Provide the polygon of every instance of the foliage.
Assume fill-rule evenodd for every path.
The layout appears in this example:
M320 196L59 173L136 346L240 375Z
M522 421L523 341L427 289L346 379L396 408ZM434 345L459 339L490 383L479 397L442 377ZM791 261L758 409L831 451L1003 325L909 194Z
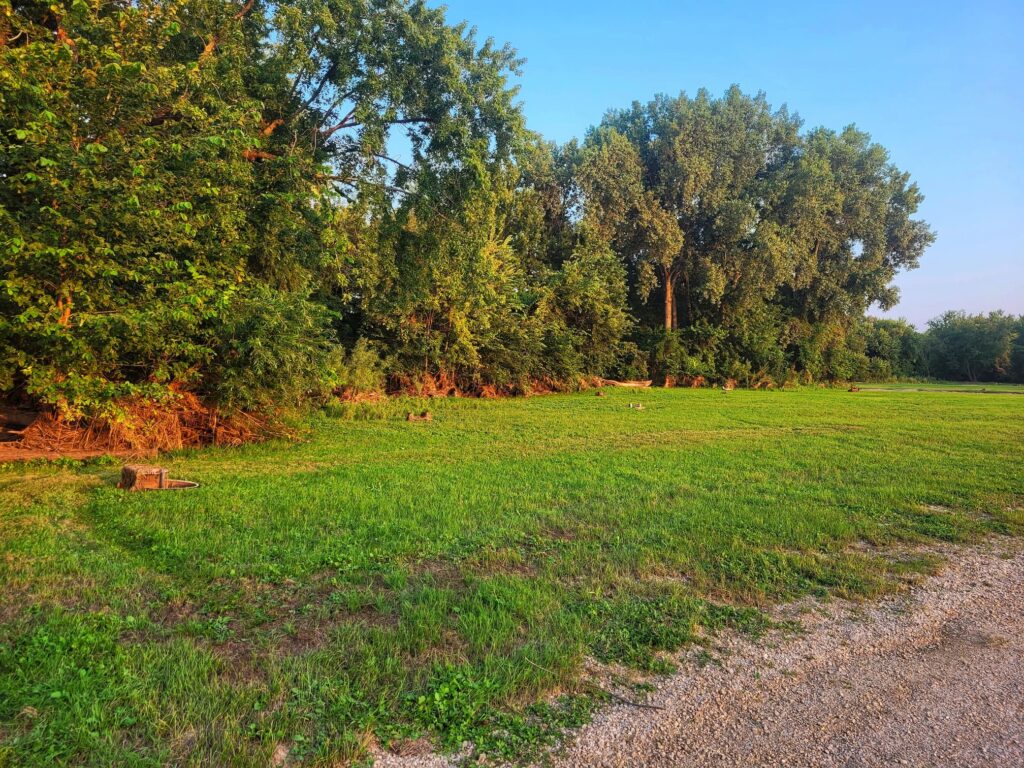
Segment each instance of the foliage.
M446 25L443 12L419 2L297 0L279 3L190 0L179 2L104 3L79 1L49 5L27 2L4 4L4 44L0 50L0 387L74 415L97 413L113 400L166 387L188 387L231 407L260 408L284 395L280 385L290 376L289 397L320 390L328 380L315 352L330 335L328 316L309 305L309 299L358 294L366 271L353 252L370 238L357 221L441 180L453 195L467 194L488 172L481 167L508 155L522 128L505 78L517 65L512 49L477 44L467 27ZM412 165L388 157L389 136L401 132L410 147ZM268 310L260 319L257 301L266 301Z
M925 339L928 371L931 376L954 380L981 381L1024 381L1020 367L1023 318L1016 318L1001 312L994 312L987 315L969 315L963 312L948 312L929 323Z
M383 392L385 384L385 374L384 363L374 345L364 338L360 338L348 354L342 354L340 350L334 350L338 358L334 363L333 374L333 383L335 388L347 394L358 395L378 394Z
M652 291L660 291L664 308L660 322L670 337L675 328L686 329L688 354L714 357L716 376L752 379L785 377L786 368L795 368L815 378L846 378L850 368L844 346L850 328L874 302L886 308L896 300L889 283L899 270L913 268L933 237L926 224L911 218L922 197L906 175L890 164L885 150L851 127L839 134L820 128L802 136L799 120L784 109L773 112L762 94L751 98L734 87L718 100L701 90L694 98L658 96L654 101L609 113L585 143L579 176L584 208L600 220L630 269L634 309L640 317L655 324L645 304ZM680 367L660 352L672 369L664 373L677 376Z
M746 384L924 375L1007 378L1024 368L1015 330L968 348L942 321L923 339L905 325L864 318L869 308L894 304L893 276L916 265L934 235L915 215L922 194L868 135L854 128L802 130L800 118L733 87L718 99L703 91L613 110L580 141L557 147L527 130L509 78L519 72L518 56L419 0L196 0L103 2L4 3L0 77L0 394L73 417L117 415L121 402L190 391L217 409L267 410L284 404L321 403L329 392L364 394L382 391L509 393L572 388L592 376L734 379Z
M258 283L250 289L241 291L234 296L225 313L211 329L209 344L213 353L209 368L200 385L201 391L227 410L268 410L277 405L298 404L310 399L317 400L323 393L321 382L329 381L328 357L331 351L331 340L325 309L297 293L277 291ZM365 359L365 352L353 350L353 356Z

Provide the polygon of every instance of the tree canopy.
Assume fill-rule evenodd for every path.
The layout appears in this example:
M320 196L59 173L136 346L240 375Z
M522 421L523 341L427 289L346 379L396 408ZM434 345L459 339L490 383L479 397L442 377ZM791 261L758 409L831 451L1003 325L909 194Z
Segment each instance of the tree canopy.
M899 270L914 268L934 236L924 222L912 218L922 197L907 175L892 165L885 150L852 126L840 133L818 128L802 136L800 120L784 109L773 111L763 95L747 96L735 86L719 99L702 90L694 97L658 97L652 102L610 112L585 142L580 183L593 215L603 220L624 259L631 266L636 315L654 322L645 302L654 291L661 295L663 331L687 330L685 346L699 357L710 350L720 365L701 374L781 377L794 367L819 378L843 375L822 356L873 303L887 309L898 298L890 282Z
M665 96L610 112L580 140L559 147L528 131L510 79L522 64L512 48L478 40L472 27L447 21L444 10L411 0L120 0L0 4L0 393L75 417L115 414L126 399L167 399L188 391L221 410L258 410L322 399L333 392L382 387L427 392L527 392L538 387L576 387L585 376L734 379L750 384L872 375L1003 376L1017 370L1012 317L983 345L960 340L966 317L940 318L923 338L907 325L864 318L870 307L895 304L894 275L915 267L935 235L915 214L922 194L884 149L855 127L805 131L798 116L733 87L723 95Z

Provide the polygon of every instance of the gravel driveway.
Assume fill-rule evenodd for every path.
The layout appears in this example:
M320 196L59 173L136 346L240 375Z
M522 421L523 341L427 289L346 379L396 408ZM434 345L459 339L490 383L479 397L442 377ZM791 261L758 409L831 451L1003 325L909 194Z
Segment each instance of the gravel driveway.
M1014 552L985 548L943 552L950 561L942 573L904 595L871 606L840 604L801 618L808 634L766 645L733 638L725 641L724 666L687 667L661 685L648 702L666 707L658 711L619 706L607 710L580 734L558 765L563 766L892 766L1024 766L1024 555L1018 547Z
M841 766L845 768L884 766L1019 768L1024 765L1024 551L1016 542L997 545L943 550L948 562L940 574L901 595L875 604L832 603L824 606L807 603L782 609L791 616L797 610L806 633L750 640L735 636L718 638L713 652L719 663L699 664L696 652L684 658L677 675L663 679L645 701L662 709L643 709L625 704L611 705L580 731L553 765L560 767L647 768L694 766ZM436 755L400 758L386 754L378 756L377 766L415 768L450 764Z

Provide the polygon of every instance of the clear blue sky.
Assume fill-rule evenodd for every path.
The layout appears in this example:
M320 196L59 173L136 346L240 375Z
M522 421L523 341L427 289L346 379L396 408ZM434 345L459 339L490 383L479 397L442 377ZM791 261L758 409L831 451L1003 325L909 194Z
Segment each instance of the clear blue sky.
M903 299L893 313L920 325L946 309L1024 311L1024 0L987 2L762 2L651 0L447 0L450 21L467 20L478 27L479 35L511 43L527 61L519 85L530 127L559 143L581 135L607 111L660 93L694 92L703 85L718 94L735 82L748 92L764 91L773 105L787 104L810 126L843 127L853 122L889 149L894 163L911 173L927 197L920 212L940 236L917 270L898 277Z

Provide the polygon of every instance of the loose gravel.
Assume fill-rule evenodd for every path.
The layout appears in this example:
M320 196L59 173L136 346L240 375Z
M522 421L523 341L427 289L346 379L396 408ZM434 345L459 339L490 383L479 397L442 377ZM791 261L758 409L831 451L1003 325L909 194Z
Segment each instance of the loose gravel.
M678 673L660 680L644 702L661 709L642 709L622 703L608 707L574 737L553 763L560 768L720 766L885 766L1019 768L1024 765L1024 551L1018 543L938 550L948 561L941 573L899 595L874 604L834 602L828 604L802 603L781 608L779 618L798 618L805 631L756 639L732 635L716 637L708 650L684 653ZM438 755L399 756L379 754L376 765L386 768L424 768L450 765Z

